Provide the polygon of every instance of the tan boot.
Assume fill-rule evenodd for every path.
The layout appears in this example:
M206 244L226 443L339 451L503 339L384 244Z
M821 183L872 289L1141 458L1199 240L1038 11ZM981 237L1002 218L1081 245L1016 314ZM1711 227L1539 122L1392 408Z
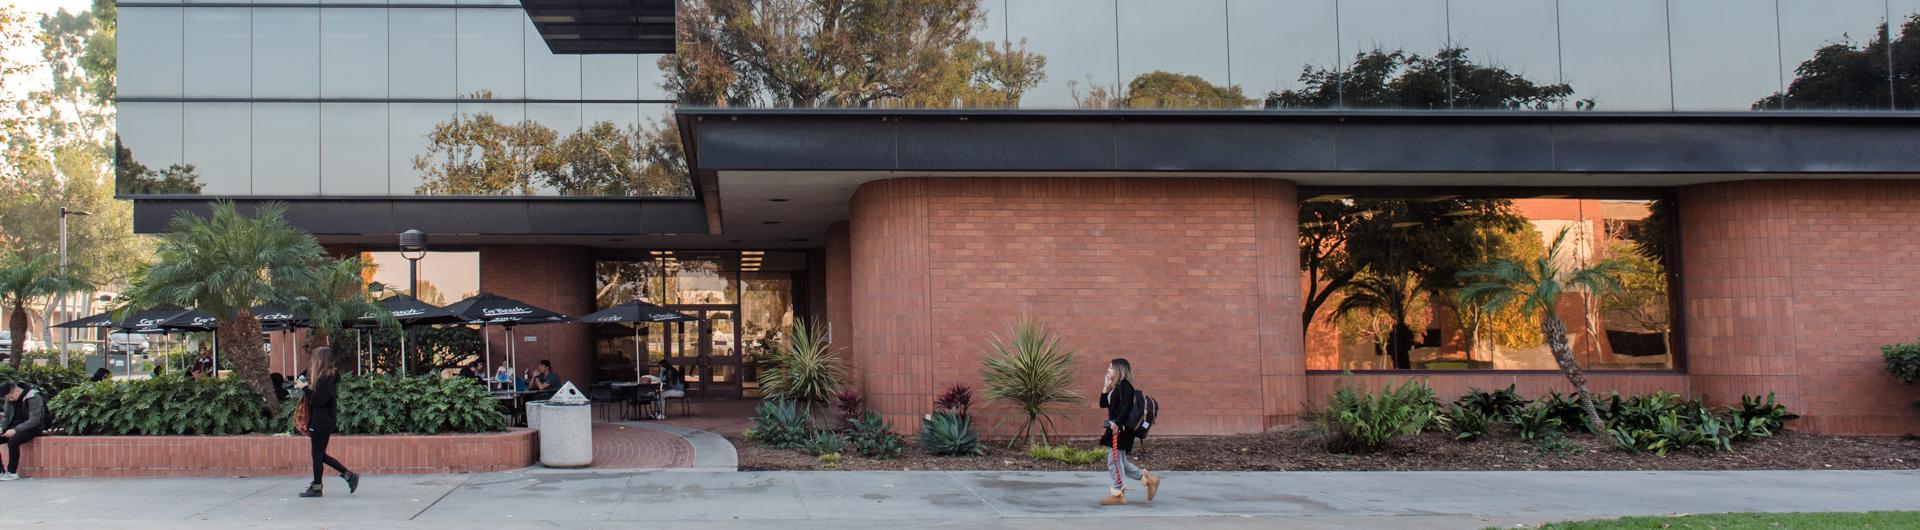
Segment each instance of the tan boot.
M1124 494L1125 493L1116 491L1099 501L1099 505L1104 506L1110 506L1123 505L1127 504Z
M1150 473L1143 470L1143 474L1142 483L1145 485L1147 492L1146 498L1148 502L1153 502L1160 484L1160 480L1159 476Z

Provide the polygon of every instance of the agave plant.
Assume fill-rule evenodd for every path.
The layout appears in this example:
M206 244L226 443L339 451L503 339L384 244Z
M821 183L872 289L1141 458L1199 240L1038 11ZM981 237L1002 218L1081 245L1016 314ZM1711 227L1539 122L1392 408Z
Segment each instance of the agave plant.
M1010 447L1020 447L1037 434L1042 444L1050 445L1048 437L1052 424L1051 417L1057 407L1080 402L1082 396L1073 388L1076 353L1061 345L1059 338L1048 332L1031 319L1023 318L1015 323L1012 342L1006 342L996 337L989 341L992 351L983 362L984 395L989 399L1008 402L1018 407L1024 416L1024 422L1010 441Z
M1585 415L1588 428L1593 432L1606 432L1605 423L1598 412L1584 374L1575 362L1564 323L1556 313L1561 297L1569 292L1582 293L1598 298L1619 289L1621 276L1632 271L1632 267L1622 260L1610 259L1582 267L1562 266L1572 226L1558 232L1545 256L1524 262L1500 259L1460 273L1460 278L1473 282L1458 293L1462 303L1497 312L1516 303L1523 312L1539 315L1541 330L1557 363L1574 388Z
M758 383L763 394L767 399L786 400L798 403L811 418L814 405L825 403L836 396L844 385L846 368L843 361L824 338L824 333L818 324L797 320L792 326L784 346L770 355L758 376Z
M983 453L977 430L967 416L952 412L936 412L924 418L920 436L922 443L931 454L942 456L977 456Z

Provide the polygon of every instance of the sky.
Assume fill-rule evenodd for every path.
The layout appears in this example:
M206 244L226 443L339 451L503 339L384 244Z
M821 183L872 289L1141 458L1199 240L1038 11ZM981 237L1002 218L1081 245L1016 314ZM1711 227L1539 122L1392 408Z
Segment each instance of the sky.
M0 0L0 3L10 4L27 14L29 24L36 24L40 15L53 13L65 8L70 13L88 9L92 3L88 0L14 0L10 1ZM35 47L25 47L7 51L8 57L21 62L40 63L39 50ZM28 92L45 88L48 83L43 74L36 72L29 81L16 87L9 87L8 92ZM5 95L11 97L15 95L10 93Z

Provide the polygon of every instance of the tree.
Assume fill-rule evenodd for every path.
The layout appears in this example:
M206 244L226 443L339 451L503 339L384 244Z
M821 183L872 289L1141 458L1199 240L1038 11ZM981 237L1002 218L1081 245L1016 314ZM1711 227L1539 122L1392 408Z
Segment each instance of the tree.
M1498 346L1508 348L1525 348L1539 345L1543 341L1533 316L1515 305L1496 312L1473 304L1460 302L1457 290L1452 290L1449 296L1437 296L1453 310L1466 337L1469 361L1475 358L1474 353L1486 346ZM1481 228L1496 231L1489 239L1495 240L1495 248L1491 250L1491 256L1517 262L1524 262L1545 256L1545 248L1540 234L1531 224L1523 224L1520 230L1508 230L1496 228Z
M292 313L305 316L309 323L309 347L332 347L344 332L371 315L378 328L396 330L399 326L390 313L369 295L361 277L362 263L358 258L328 259L320 258L298 272L302 275L296 281L292 299L285 305Z
M1523 262L1500 258L1460 273L1460 278L1473 282L1461 290L1460 297L1463 302L1481 307L1490 312L1498 312L1516 304L1524 312L1539 314L1541 331L1557 363L1575 390L1591 431L1597 433L1605 432L1605 423L1599 415L1582 369L1576 364L1569 343L1566 326L1557 314L1560 298L1569 291L1603 297L1620 289L1622 276L1632 272L1631 266L1619 259L1610 259L1584 266L1564 266L1562 256L1572 230L1570 226L1559 231L1544 256Z
M1356 279L1348 286L1333 313L1336 318L1349 318L1361 312L1386 316L1391 324L1385 335L1387 352L1395 369L1411 369L1410 352L1418 337L1408 324L1415 305L1422 297L1418 279L1411 272L1391 275L1364 275Z
M1901 37L1892 40L1889 26L1883 23L1865 44L1856 43L1843 33L1839 41L1826 44L1815 50L1814 56L1795 67L1795 77L1785 91L1777 92L1754 102L1753 110L1863 108L1887 108L1890 104L1899 109L1920 109L1920 13L1906 17L1901 23Z
M556 132L535 122L502 123L489 113L482 112L470 116L457 114L449 121L438 124L427 136L429 140L427 151L414 157L412 166L423 174L423 181L415 191L423 195L535 195L533 177L537 169L553 162L542 158L558 137Z
M1239 85L1225 86L1214 85L1197 75L1155 71L1141 74L1129 82L1124 93L1096 85L1090 86L1085 94L1080 93L1077 83L1069 83L1077 107L1090 109L1135 108L1187 109L1194 108L1245 108L1255 101L1244 95Z
M218 339L240 378L263 398L271 410L277 410L278 402L268 379L266 353L261 349L264 340L258 320L250 313L253 307L264 304L293 305L295 293L310 289L311 269L326 255L313 237L284 221L285 204L271 203L257 207L251 216L240 213L231 201L214 202L206 218L185 211L178 214L159 238L152 264L142 268L128 290L122 293L124 308L173 306L193 307L218 319Z
M62 9L39 20L40 32L36 39L41 45L41 58L51 77L49 88L34 95L47 102L47 107L39 118L40 129L47 138L57 142L78 141L104 149L105 138L111 130L116 22L113 17L117 7L109 0L96 0L93 10L71 14Z
M1429 109L1462 108L1525 109L1544 110L1566 102L1574 93L1570 85L1537 83L1502 68L1476 64L1467 56L1468 48L1446 46L1430 57L1400 50L1388 51L1378 49L1357 53L1353 62L1344 68L1302 67L1300 89L1270 92L1265 101L1266 108L1383 107ZM1587 110L1594 108L1593 99L1575 101L1576 109Z
M25 102L12 99L19 92L18 81L34 70L34 64L17 60L16 50L26 45L30 31L23 13L10 4L0 6L0 98L5 107L0 107L0 134L6 142L9 151L24 137L21 133L25 130L26 120L18 114Z
M19 369L26 347L29 319L26 307L38 300L49 297L59 292L84 288L85 283L73 275L63 275L58 272L55 256L47 254L29 258L16 253L0 251L0 302L10 311L9 322L10 337L13 342L10 362L13 368Z

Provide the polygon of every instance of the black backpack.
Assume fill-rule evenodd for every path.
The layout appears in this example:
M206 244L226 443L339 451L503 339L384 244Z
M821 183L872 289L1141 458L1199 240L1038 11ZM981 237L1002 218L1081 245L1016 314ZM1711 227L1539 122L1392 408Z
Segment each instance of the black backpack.
M1131 424L1127 426L1129 431L1137 438L1145 438L1151 428L1157 420L1158 405L1156 400L1145 393L1136 390L1135 394L1133 416Z

